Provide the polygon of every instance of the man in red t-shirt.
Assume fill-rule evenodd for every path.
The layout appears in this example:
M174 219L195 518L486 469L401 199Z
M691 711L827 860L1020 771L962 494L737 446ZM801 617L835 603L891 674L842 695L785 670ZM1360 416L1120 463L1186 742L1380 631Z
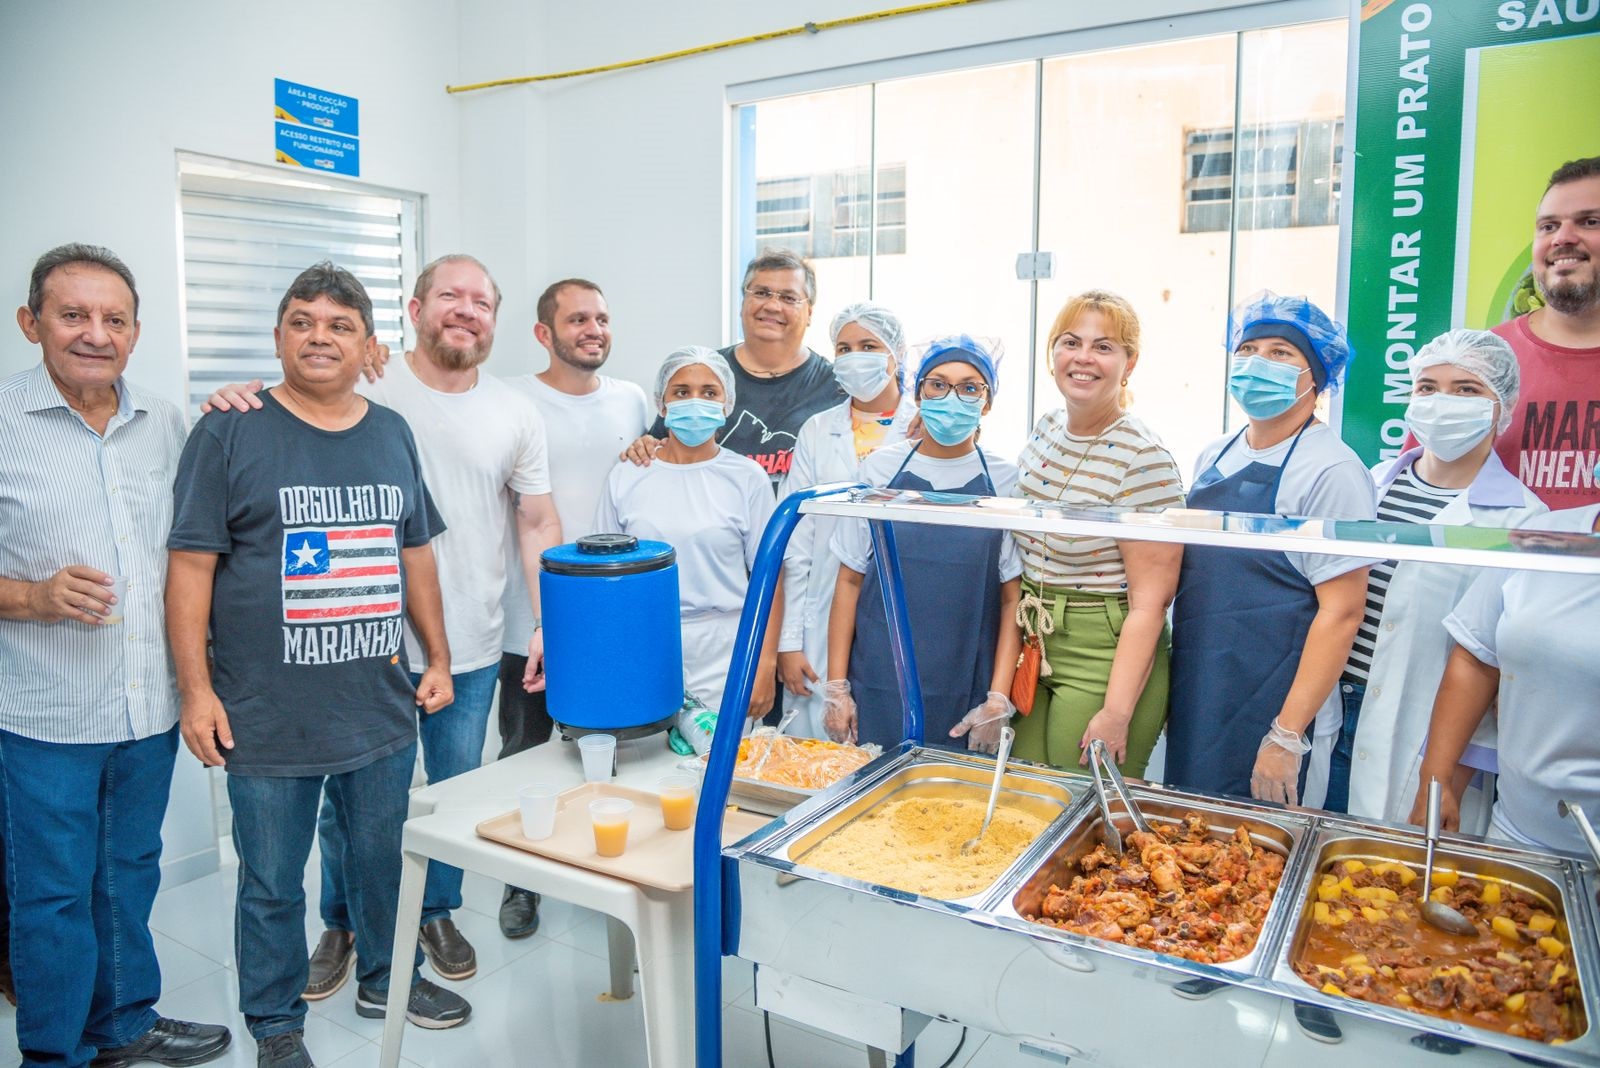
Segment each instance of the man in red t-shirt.
M1538 207L1532 253L1532 275L1545 306L1493 328L1516 350L1521 376L1521 398L1510 426L1498 440L1496 449L1505 466L1554 510L1600 503L1600 478L1595 471L1600 459L1600 156L1571 161L1554 172Z

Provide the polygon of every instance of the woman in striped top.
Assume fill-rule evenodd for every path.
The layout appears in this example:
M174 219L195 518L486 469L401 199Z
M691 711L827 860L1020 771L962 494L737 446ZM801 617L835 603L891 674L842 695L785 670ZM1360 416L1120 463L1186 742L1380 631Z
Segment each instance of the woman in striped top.
M1023 559L1025 616L1042 634L1045 665L1032 709L1016 723L1015 755L1056 765L1084 764L1087 745L1101 738L1125 774L1141 776L1165 721L1168 695L1168 636L1165 616L1177 586L1182 546L1017 532ZM1129 302L1114 294L1093 289L1070 299L1057 315L1050 333L1051 370L1066 406L1040 418L1020 458L1019 490L1028 498L1090 508L1162 508L1183 505L1181 478L1172 457L1143 423L1127 412L1127 382L1139 358L1139 321Z
M1418 772L1432 706L1452 643L1443 622L1479 572L1473 568L1391 561L1376 563L1369 572L1365 613L1339 685L1345 720L1332 757L1327 809L1404 823L1419 789ZM1405 421L1420 445L1373 469L1379 495L1376 518L1383 521L1508 528L1546 510L1537 497L1505 469L1493 449L1495 437L1510 423L1519 392L1518 362L1510 344L1489 331L1453 330L1422 346L1408 363L1414 390ZM1449 793L1463 800L1462 831L1482 834L1488 827L1489 803L1481 790L1462 794L1473 768L1459 767ZM1462 762L1489 771L1494 727L1489 718Z

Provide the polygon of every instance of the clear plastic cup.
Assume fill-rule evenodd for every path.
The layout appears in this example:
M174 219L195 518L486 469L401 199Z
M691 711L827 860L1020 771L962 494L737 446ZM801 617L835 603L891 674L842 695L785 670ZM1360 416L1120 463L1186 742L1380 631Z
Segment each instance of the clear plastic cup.
M524 837L531 841L550 837L553 833L557 810L557 799L562 790L560 786L548 783L534 783L523 787L518 792L518 799L521 812L522 830Z
M108 614L101 618L104 625L121 624L124 620L124 612L128 594L128 587L129 579L125 576L113 576L111 590L117 601L109 607Z
M589 807L596 844L596 853L603 857L620 857L626 849L630 817L634 802L624 798L607 797L592 801Z
M606 782L612 780L615 758L616 736L601 734L584 735L578 740L586 782Z
M687 773L673 773L658 780L657 789L660 797L664 826L670 830L685 830L693 827L698 777Z

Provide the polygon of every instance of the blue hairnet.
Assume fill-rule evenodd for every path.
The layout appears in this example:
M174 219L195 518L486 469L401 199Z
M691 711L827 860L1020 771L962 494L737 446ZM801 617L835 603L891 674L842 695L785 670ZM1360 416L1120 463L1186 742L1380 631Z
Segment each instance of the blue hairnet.
M732 415L735 402L735 386L733 373L726 359L716 350L701 346L686 346L676 350L667 356L658 370L654 390L654 401L658 411L663 408L665 391L673 376L684 367L700 364L710 367L724 387L724 415Z
M1280 296L1269 291L1262 291L1235 308L1228 318L1228 352L1236 352L1248 334L1261 335L1251 328L1278 325L1289 328L1293 333L1281 334L1301 347L1300 339L1310 342L1310 351L1306 352L1319 392L1341 385L1352 354L1345 328L1304 296Z
M898 317L890 310L882 305L870 301L851 304L840 311L832 321L830 328L830 340L836 345L840 331L851 323L857 323L880 340L894 358L896 366L896 380L903 385L906 376L907 348L903 325Z
M988 383L991 397L998 393L998 364L1003 355L1003 348L998 340L981 341L966 334L945 337L931 342L923 350L917 365L916 386L919 393L922 381L933 368L948 362L965 362L977 368Z

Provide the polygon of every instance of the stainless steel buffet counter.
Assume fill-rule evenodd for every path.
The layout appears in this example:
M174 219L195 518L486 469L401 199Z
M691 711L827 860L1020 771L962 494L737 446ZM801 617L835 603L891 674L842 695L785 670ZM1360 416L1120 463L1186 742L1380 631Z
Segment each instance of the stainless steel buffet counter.
M1200 813L1220 837L1246 821L1253 844L1284 856L1283 876L1252 950L1234 961L1208 965L1025 920L1057 877L1097 843L1100 817L1086 777L1020 763L1006 777L1001 798L1049 818L1045 829L987 888L957 900L941 900L806 867L803 855L819 841L888 798L910 791L978 789L992 775L993 761L971 753L904 745L722 852L729 909L724 951L757 963L757 1000L813 1026L866 1038L850 1020L877 1007L900 1011L906 1039L925 1016L943 1018L1013 1038L1044 1061L1104 1064L1348 1064L1363 1053L1406 1064L1506 1063L1508 1054L1537 1065L1600 1065L1600 953L1597 948L1596 872L1592 861L1455 837L1442 841L1435 867L1500 877L1547 897L1566 933L1581 993L1577 1034L1556 1045L1323 992L1296 975L1292 961L1311 921L1317 881L1330 859L1362 856L1420 866L1421 836L1417 830L1133 784L1134 801L1157 824Z

